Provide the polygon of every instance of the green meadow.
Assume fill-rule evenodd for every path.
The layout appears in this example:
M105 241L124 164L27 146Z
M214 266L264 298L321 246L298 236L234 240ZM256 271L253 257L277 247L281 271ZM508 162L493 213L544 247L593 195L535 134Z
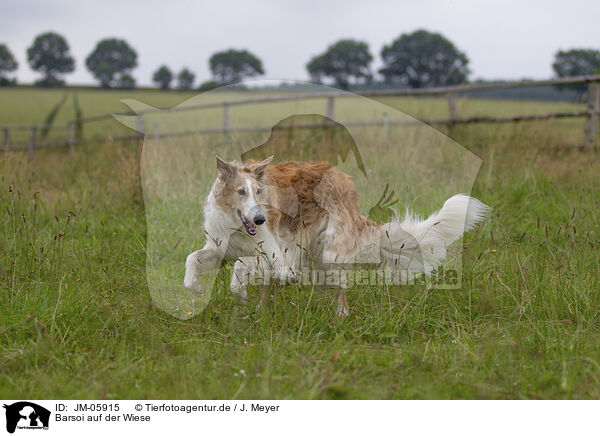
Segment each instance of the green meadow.
M355 129L364 146L361 151L370 169L368 185L355 170L348 169L361 189L361 207L366 214L391 174L401 168L398 211L409 205L421 213L431 213L453 191L470 180L448 178L458 155L439 155L437 147L459 145L482 160L471 193L494 209L488 220L463 238L461 289L436 289L429 286L373 286L348 293L350 317L339 319L330 293L304 286L273 287L262 307L252 292L247 306L239 306L229 291L227 280L219 281L199 307L182 288L184 254L199 248L204 236L199 232L188 239L182 237L198 226L202 199L214 175L214 152L234 156L240 147L263 142L268 134L255 133L229 138L180 137L163 140L142 152L142 140L114 141L109 136L133 132L114 119L84 126L85 143L70 153L64 148L38 149L31 163L23 151L0 151L0 394L5 398L388 399L543 399L600 398L600 156L597 149L582 149L583 119L523 123L464 125L438 131L420 125L416 130L393 128L384 140L377 128ZM76 92L83 117L128 110L121 99L134 99L152 106L171 107L199 97L203 101L257 96L252 92L222 92L195 97L189 92L79 90L67 90L68 98L53 121L57 126L74 118L73 96ZM41 124L66 91L17 88L0 90L0 124ZM468 99L458 99L458 115L501 115L580 110L585 106L566 103ZM448 114L444 98L385 98L377 100L416 118L436 118ZM246 125L261 119L270 121L290 108L264 106L263 112L232 108L232 125ZM220 113L184 116L184 126L220 124ZM336 103L336 113L347 122L360 115L352 98ZM174 122L167 115L148 124L162 128ZM440 172L422 173L427 161L441 167ZM308 112L325 103L316 101L300 108ZM142 179L139 169L162 168ZM157 291L157 283L167 286L166 296ZM151 157L166 156L159 166ZM163 148L165 155L146 153ZM202 146L207 155L193 154Z

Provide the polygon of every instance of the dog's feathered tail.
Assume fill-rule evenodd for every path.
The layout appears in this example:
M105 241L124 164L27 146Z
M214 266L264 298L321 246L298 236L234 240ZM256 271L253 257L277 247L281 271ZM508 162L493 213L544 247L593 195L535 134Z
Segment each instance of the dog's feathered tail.
M395 220L381 226L382 231L381 252L387 266L411 272L423 272L427 274L431 273L445 258L447 247L461 237L463 233L470 230L487 217L490 208L478 200L463 194L459 194L448 199L440 210L425 219L418 218L408 210L403 220Z

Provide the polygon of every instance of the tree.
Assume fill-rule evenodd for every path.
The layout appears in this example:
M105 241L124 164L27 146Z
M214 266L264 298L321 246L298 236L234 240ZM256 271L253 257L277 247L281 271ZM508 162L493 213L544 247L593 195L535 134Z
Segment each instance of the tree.
M353 78L357 82L362 80L369 82L372 78L369 66L373 59L367 43L350 39L346 39L339 41L328 47L325 52L312 58L306 67L313 80L320 84L322 77L327 77L332 78L337 86L347 90Z
M202 82L198 88L198 91L203 92L209 91L217 88L221 85L219 83L213 80Z
M117 87L123 89L131 89L135 88L135 80L133 76L129 74L125 73L121 74L116 84Z
M137 54L134 49L129 46L127 42L121 39L111 38L100 41L94 50L86 59L86 65L88 69L100 83L103 88L109 88L113 86L123 87L124 82L128 85L132 84L130 71L137 66Z
M18 64L13 55L5 44L0 44L0 86L6 86L15 83L15 79L11 80L4 76L4 73L8 72L12 72L16 70L18 66Z
M403 34L389 45L383 47L381 54L384 65L379 71L388 83L398 82L413 88L418 88L428 86L443 86L459 84L466 81L469 73L467 56L456 48L454 44L438 33L431 33L425 30L418 30L409 34Z
M260 59L246 50L239 50L231 49L226 51L218 52L212 55L209 61L210 69L215 79L221 84L227 84L239 82L245 78L264 74L262 63Z
M62 74L74 71L75 62L73 57L69 53L69 46L64 37L54 32L49 32L38 35L35 39L31 47L28 48L27 53L29 65L35 71L41 72L45 75L44 78L36 83L42 86L59 86L64 84L64 80L59 77Z
M555 54L555 58L552 67L558 77L568 77L585 75L600 74L600 51L592 49L572 49L565 51L559 51ZM564 85L579 92L584 92L588 86L583 83L578 84ZM563 89L562 85L559 89Z
M161 88L159 89L165 90L169 88L170 84L173 79L173 74L169 68L165 65L163 65L153 74L153 81Z
M178 85L178 89L183 90L190 90L193 86L194 81L196 76L187 68L183 68L179 73L177 77Z

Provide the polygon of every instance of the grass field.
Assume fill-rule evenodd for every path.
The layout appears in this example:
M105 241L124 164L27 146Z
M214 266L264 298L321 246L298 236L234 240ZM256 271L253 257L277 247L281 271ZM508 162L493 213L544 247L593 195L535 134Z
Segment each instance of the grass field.
M22 152L5 152L0 159L0 397L9 398L279 398L283 399L400 398L600 398L600 156L597 151L565 147L582 139L582 119L498 126L484 125L457 127L450 136L484 160L472 193L495 209L487 223L465 237L461 290L438 290L415 286L348 293L351 313L347 319L337 319L330 296L297 287L281 289L259 310L254 296L246 307L238 306L224 287L214 295L205 310L190 319L176 318L155 307L146 281L147 213L141 188L139 143L98 142L79 147L72 155L62 150L39 150L31 164ZM2 90L2 124L36 122L62 95L62 91ZM90 96L79 95L85 115L123 109L118 98L130 97L158 106L178 104L187 97L176 93L107 93L88 91ZM514 113L543 112L574 107L563 103L551 103L463 100L458 112ZM398 99L388 102L414 116L438 116L446 110L445 101L433 99Z

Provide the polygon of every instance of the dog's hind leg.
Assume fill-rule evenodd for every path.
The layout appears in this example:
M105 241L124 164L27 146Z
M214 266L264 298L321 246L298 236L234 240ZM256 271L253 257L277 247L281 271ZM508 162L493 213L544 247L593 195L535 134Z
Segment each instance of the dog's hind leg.
M339 291L336 293L337 311L337 315L341 317L347 317L349 314L349 308L346 297L345 291Z
M203 249L195 251L188 256L186 260L186 270L184 280L184 284L187 289L196 294L200 295L204 292L200 285L199 275L216 268L221 262L222 258L216 248L207 245Z

